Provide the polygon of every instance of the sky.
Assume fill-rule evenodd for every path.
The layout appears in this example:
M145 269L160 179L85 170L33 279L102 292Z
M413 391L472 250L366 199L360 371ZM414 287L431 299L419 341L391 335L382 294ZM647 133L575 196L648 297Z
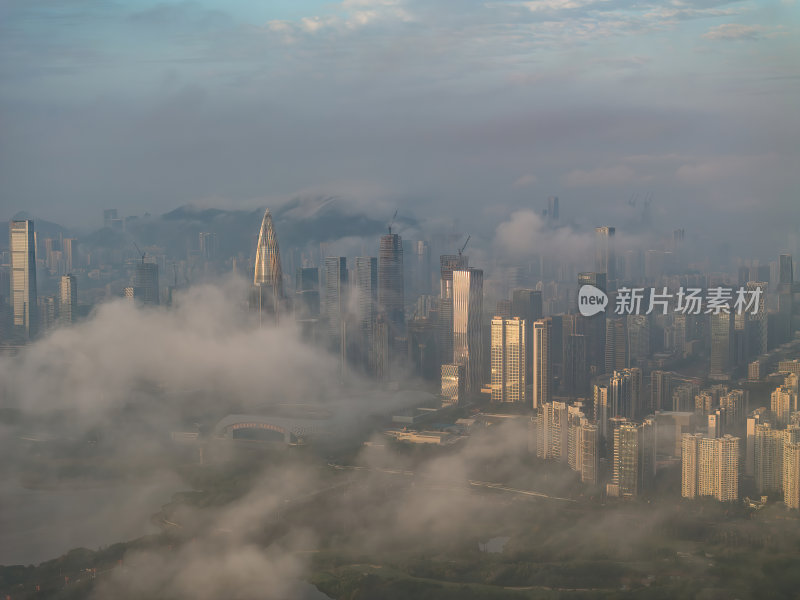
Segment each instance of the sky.
M102 208L117 207L125 214L162 213L184 204L238 208L279 204L310 191L386 201L422 219L456 216L466 223L498 225L517 209L540 209L552 193L560 197L565 218L613 224L623 218L629 199L653 196L653 215L666 228L678 226L739 234L757 229L779 246L800 222L800 162L798 5L793 1L738 2L674 0L662 3L603 0L487 0L201 1L1 0L0 9L0 179L0 218L22 211L71 226L99 222Z

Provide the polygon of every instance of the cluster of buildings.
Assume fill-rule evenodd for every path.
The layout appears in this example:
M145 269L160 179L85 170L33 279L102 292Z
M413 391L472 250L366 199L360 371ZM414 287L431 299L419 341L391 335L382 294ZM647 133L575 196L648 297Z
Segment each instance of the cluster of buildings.
M752 479L759 494L782 493L790 506L797 506L794 458L799 364L788 360L797 349L796 332L800 330L800 292L791 255L782 253L774 264L749 263L739 267L734 281L724 273L709 273L688 262L683 230L676 230L664 249L617 252L615 227L595 228L594 270L579 272L557 257L536 257L525 267L496 267L501 276L488 280L483 269L472 266L463 248L440 256L435 270L429 241L408 242L390 228L378 241L376 256L320 256L317 266L305 259L290 278L284 273L274 219L268 209L263 216L256 246L248 308L261 324L291 319L306 340L339 355L343 382L352 375L380 382L398 382L407 377L435 382L443 407L486 402L503 408L502 412L530 413L537 456L566 463L589 485L602 486L610 496L637 496L652 489L660 465L680 461L683 497L711 496L724 501L739 498L740 476ZM8 300L2 303L15 330L28 339L50 323L74 321L77 310L77 282L68 271L60 275L59 294L42 299L36 296L36 262L53 274L68 270L78 244L74 239L47 239L44 258L38 258L33 221L21 220L10 223ZM693 287L706 290L722 284L737 285L764 298L754 310L742 313L732 310L652 311L655 295ZM159 262L141 255L122 294L139 304L160 304ZM587 317L578 310L576 289L589 285L608 296L607 309ZM613 311L620 290L645 285L640 311ZM199 257L216 261L220 249L215 232L199 233ZM558 198L550 198L545 215L549 227L558 227ZM126 223L111 211L104 214L108 229L124 230ZM763 402L759 386L774 385L762 410L751 411L750 401Z

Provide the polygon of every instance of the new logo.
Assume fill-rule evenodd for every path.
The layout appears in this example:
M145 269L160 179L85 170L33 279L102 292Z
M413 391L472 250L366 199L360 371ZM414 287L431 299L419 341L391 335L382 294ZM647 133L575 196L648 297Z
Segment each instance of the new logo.
M600 312L603 312L608 304L608 297L604 291L592 285L582 285L579 291L578 298L578 308L581 315L588 317L592 316Z

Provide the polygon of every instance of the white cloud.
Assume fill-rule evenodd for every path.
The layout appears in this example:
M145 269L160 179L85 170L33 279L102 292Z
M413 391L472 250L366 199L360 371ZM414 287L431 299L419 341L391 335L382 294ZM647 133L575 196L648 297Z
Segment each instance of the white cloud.
M767 27L760 25L749 25L729 23L730 24L723 24L710 28L702 37L706 39L717 41L728 40L757 40L763 37L768 30Z
M521 176L513 182L513 187L518 188L527 187L537 183L538 179L535 175L529 173Z

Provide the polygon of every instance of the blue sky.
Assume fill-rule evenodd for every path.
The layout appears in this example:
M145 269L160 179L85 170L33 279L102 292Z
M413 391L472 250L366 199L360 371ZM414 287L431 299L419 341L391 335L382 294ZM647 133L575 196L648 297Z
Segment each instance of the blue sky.
M632 195L651 194L664 223L679 224L692 209L712 223L736 224L748 219L781 237L798 214L798 4L789 1L741 2L672 0L664 3L606 0L345 0L341 2L216 2L209 0L175 2L76 0L5 0L0 5L0 111L4 132L0 145L0 177L4 182L0 216L23 210L73 224L112 205L126 213L161 212L186 203L251 206L282 202L296 194L329 193L350 197L365 206L395 204L439 218L458 210L466 219L499 221L516 208L541 205L549 194L559 194L568 216L615 217Z

